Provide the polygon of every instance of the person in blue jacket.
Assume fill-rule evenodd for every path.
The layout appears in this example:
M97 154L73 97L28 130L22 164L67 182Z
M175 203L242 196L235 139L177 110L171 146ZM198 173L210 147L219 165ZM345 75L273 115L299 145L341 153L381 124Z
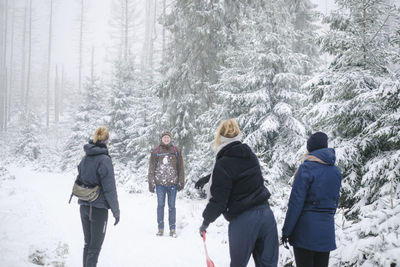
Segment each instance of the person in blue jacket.
M330 251L336 249L334 217L338 204L342 177L340 171L335 165L336 158L334 149L328 147L328 138L326 134L322 132L316 132L310 136L307 142L307 146L308 154L306 154L304 162L300 165L295 175L285 220L282 230L282 243L287 247L288 241L293 247L297 267L323 267L328 266Z
M229 247L231 260L230 267L245 267L252 254L257 267L277 267L279 245L276 222L268 201L271 194L265 186L258 159L248 145L241 142L240 128L232 118L221 123L216 135L215 146L216 161L211 175L208 195L209 201L203 213L203 222L199 230L201 237L210 224L216 220L222 213L229 222Z
M109 133L106 127L100 127L95 131L94 138L84 145L85 155L78 166L78 178L85 186L93 187L99 184L101 188L99 197L91 203L79 199L81 220L84 234L83 267L96 267L102 244L104 240L105 236L108 218L108 210L110 208L115 219L114 226L120 221L120 213L113 166L108 151L107 146L109 138Z

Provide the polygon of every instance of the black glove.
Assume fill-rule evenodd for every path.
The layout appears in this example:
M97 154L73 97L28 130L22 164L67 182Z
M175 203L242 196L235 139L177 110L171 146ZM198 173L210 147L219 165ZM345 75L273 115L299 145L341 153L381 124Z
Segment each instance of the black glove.
M211 175L206 175L208 176L205 176L199 179L195 184L195 188L198 189L203 189L204 185L209 182L210 178Z
M149 186L149 191L152 193L156 192L155 191L155 186Z
M289 242L289 237L284 235L281 237L281 244L287 249L289 249L289 244L288 246Z
M203 238L203 232L206 232L206 228L207 229L209 224L205 222L202 222L204 223L200 226L199 230L201 238L202 236Z
M115 217L115 221L114 226L118 224L120 220L120 216L116 216L118 217Z
M177 186L177 191L181 191L183 189L183 185L182 187L179 183Z

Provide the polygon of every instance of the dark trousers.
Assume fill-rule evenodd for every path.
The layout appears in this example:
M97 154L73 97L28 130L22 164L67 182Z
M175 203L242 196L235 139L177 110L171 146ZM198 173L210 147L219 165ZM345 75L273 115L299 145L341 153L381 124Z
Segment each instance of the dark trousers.
M279 252L279 245L276 221L275 220L273 213L268 204L264 204L244 212L237 217L231 220L229 224L229 244L231 261L230 266L233 267L246 267L252 253L256 267L276 267L277 265Z
M80 205L80 212L83 230L85 243L83 253L83 267L96 267L98 259L102 244L104 240L106 231L108 216L108 210L103 208L98 208L92 207L91 221L90 218L90 206Z
M305 249L296 247L294 247L294 252L296 264L297 267L328 267L329 259L329 252L318 252Z
M174 230L176 227L176 211L175 204L177 192L177 186L175 185L168 186L156 185L156 191L158 204L157 207L157 216L158 228L160 229L164 229L164 211L166 195L168 196L169 225L169 230Z

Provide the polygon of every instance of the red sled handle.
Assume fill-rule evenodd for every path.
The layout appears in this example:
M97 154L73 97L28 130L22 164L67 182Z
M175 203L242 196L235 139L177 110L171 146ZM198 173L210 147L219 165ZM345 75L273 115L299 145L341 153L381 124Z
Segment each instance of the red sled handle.
M213 262L209 256L208 253L206 246L206 231L203 231L202 233L204 246L206 258L206 261L207 267L215 267L214 263Z

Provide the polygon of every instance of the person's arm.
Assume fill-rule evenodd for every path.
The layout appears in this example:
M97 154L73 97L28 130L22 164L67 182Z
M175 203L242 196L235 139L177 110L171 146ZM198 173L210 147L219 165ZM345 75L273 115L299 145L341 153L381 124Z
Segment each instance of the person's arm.
M120 215L119 205L117 193L115 180L114 171L111 159L107 155L100 163L98 169L98 173L100 177L100 181L101 185L104 195L105 199L110 207L113 214L114 218L119 219Z
M232 179L223 166L217 162L214 168L212 178L212 182L210 190L211 196L207 205L203 213L203 225L207 226L211 223L215 221L226 209L231 192L232 188Z
M181 190L184 188L185 181L184 168L182 152L181 150L178 150L178 171L178 189Z
M293 185L289 200L288 207L285 220L284 225L282 229L282 236L288 237L292 235L294 229L303 209L305 200L309 189L312 182L312 177L307 167L303 163L299 168L296 174Z
M203 189L204 185L209 182L211 174L209 174L199 179L195 184L195 188L198 189Z
M155 153L153 150L151 153L149 164L148 175L149 191L153 193L154 193L155 187L154 181L155 175L155 163L156 165L155 158Z

